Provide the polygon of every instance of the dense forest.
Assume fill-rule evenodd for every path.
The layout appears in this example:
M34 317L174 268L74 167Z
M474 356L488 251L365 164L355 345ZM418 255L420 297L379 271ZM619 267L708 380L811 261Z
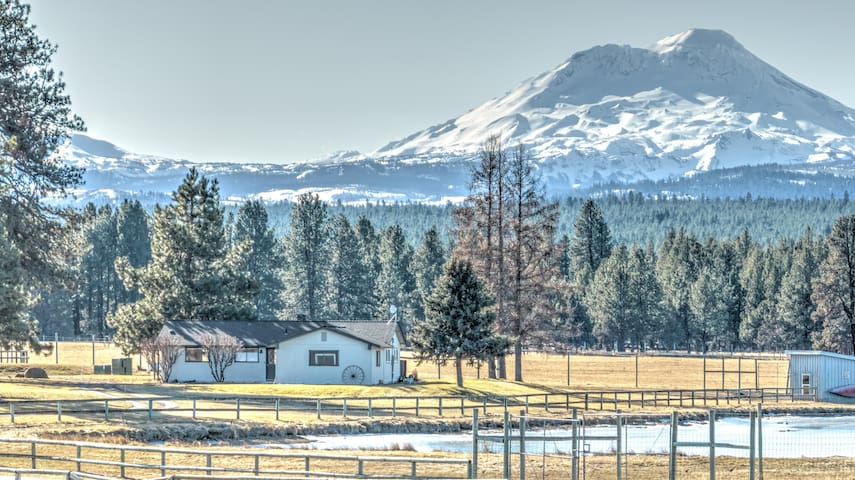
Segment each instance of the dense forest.
M652 197L633 192L622 194L610 194L594 197L608 222L616 243L645 245L650 242L657 246L664 241L669 229L686 229L699 238L734 238L747 228L750 232L753 240L762 245L770 245L783 240L796 240L809 226L815 233L823 235L830 233L834 221L841 216L855 213L855 206L843 192L837 198L783 199L742 197L734 199L701 198L697 199ZM446 241L453 223L452 212L456 205L390 204L373 204L353 205L331 204L327 208L332 216L343 215L351 222L363 215L380 228L396 224L401 226L410 242L414 244L434 225ZM588 197L569 197L555 200L559 206L558 236L571 233L577 212ZM293 206L292 202L279 202L266 205L272 227L279 237L289 232L289 220ZM226 208L235 215L239 206Z

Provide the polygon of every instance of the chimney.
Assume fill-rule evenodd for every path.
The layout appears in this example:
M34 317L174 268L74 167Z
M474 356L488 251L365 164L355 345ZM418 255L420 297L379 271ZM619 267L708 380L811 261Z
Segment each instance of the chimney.
M297 321L306 321L306 315L303 313L298 313L296 316Z

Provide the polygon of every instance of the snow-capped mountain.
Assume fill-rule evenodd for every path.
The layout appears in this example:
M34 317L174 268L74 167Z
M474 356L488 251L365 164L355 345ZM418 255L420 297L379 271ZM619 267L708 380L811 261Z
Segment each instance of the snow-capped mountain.
M367 155L349 151L317 162L288 165L200 164L205 173L219 178L225 196L283 199L303 190L319 191L330 199L441 200L465 196L469 165L487 135L499 135L506 145L525 144L539 166L550 192L561 194L610 182L627 183L685 177L711 170L774 164L808 175L823 170L845 175L855 173L855 111L791 78L753 55L725 31L692 30L663 39L648 48L612 45L598 46L571 56L567 61L458 117L393 142ZM130 154L108 144L77 135L63 154L69 161L86 167L87 190L105 189L171 192L191 163Z

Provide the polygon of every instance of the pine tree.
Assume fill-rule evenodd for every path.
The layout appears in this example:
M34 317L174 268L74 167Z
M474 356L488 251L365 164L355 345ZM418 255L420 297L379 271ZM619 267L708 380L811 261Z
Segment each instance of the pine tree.
M126 353L138 350L141 341L156 335L166 320L190 319L199 320L251 320L255 318L254 298L257 293L257 284L251 279L244 260L246 243L241 242L231 249L227 249L223 219L223 209L220 205L217 181L210 181L192 168L172 197L174 201L168 206L155 208L152 241L152 261L143 268L132 268L127 258L121 257L116 263L120 275L127 289L139 288L142 298L136 302L122 305L108 320L116 330L115 341Z
M618 351L624 351L625 343L631 338L632 322L636 320L633 316L628 250L624 245L619 245L613 250L611 255L601 263L600 267L596 271L585 298L587 309L594 323L594 334L600 344L609 347L614 345Z
M0 221L19 254L22 276L19 280L34 288L64 280L70 271L61 263L67 258L65 245L60 242L68 237L61 232L71 213L42 201L49 196L61 197L81 181L82 171L64 163L52 154L69 138L70 132L84 130L81 118L72 114L61 73L57 73L49 66L57 46L37 36L29 20L30 7L17 0L1 0L0 6L0 122Z
M605 221L600 207L593 200L589 199L582 206L577 214L569 249L570 267L576 281L582 285L587 285L602 262L609 257L612 247L611 237L608 226Z
M807 349L811 348L811 335L814 330L812 315L816 307L811 297L812 291L812 284L818 274L818 264L814 257L816 249L809 229L800 246L796 248L792 264L787 272L783 277L777 299L779 317L780 319L781 341L777 346L778 348Z
M287 315L304 314L307 320L315 321L324 319L327 314L327 281L330 264L329 241L329 230L327 224L327 206L316 196L308 193L300 195L291 215L290 232L285 241L285 255L286 259L285 282L286 287L284 296Z
M127 259L129 266L136 268L141 268L147 265L151 260L151 239L148 216L139 201L124 200L117 211L116 227L118 232L117 243L117 258L123 257ZM129 291L123 288L120 292L120 303L134 302L140 298L138 290Z
M358 301L357 309L354 313L355 318L366 319L373 318L379 308L379 300L376 286L380 271L379 246L379 239L370 220L364 215L359 215L355 225L355 231L359 248L359 257L362 263L361 270L363 275L357 287L356 294Z
M495 292L501 292L504 300L504 316L498 317L502 330L513 338L515 381L523 381L522 360L523 345L539 330L543 328L546 319L564 313L554 311L555 307L565 304L549 300L557 296L551 291L557 288L560 277L557 255L558 251L554 241L558 212L558 204L546 202L543 184L535 172L532 163L523 146L519 145L514 151L509 163L505 187L506 197L504 207L507 211L504 216L505 234L507 238L497 251L497 258L505 258L501 263L503 281L495 287Z
M380 272L377 283L377 288L379 300L379 315L386 316L390 305L396 305L398 318L405 330L411 327L413 323L416 298L416 281L412 271L413 249L407 241L400 226L394 225L383 230L380 235L379 257L380 261Z
M812 300L817 306L812 315L815 322L820 326L820 330L815 334L813 342L814 348L821 348L851 354L855 351L855 215L842 216L835 222L831 232L827 238L828 256L819 267L819 276L813 284Z
M416 250L413 260L413 268L417 289L419 299L417 303L417 316L420 320L424 318L424 302L433 290L437 280L442 273L443 267L446 261L444 249L437 230L436 226L432 226L425 234L419 246Z
M449 360L453 360L455 365L457 385L463 387L462 367L464 359L470 363L504 353L509 345L508 339L495 334L493 323L495 316L489 309L493 301L487 296L470 263L459 259L452 259L445 267L442 276L438 279L436 287L426 302L426 318L424 322L416 323L410 336L418 361L431 360L439 364L444 364Z
M333 221L331 228L331 253L329 286L330 292L330 311L332 318L340 320L364 320L372 318L357 316L365 311L361 308L364 300L360 298L360 284L365 278L365 264L360 255L359 241L347 218L343 215L338 215Z
M652 245L646 250L636 247L631 249L628 260L629 282L629 294L631 301L631 314L633 319L630 324L629 332L630 338L638 349L643 349L646 343L652 343L662 328L663 303L662 291L655 274L655 258Z
M723 272L712 263L705 262L702 266L696 279L691 286L689 294L689 305L692 315L692 320L690 324L691 335L697 344L698 351L707 352L720 337L727 328L729 309L728 302L733 296L732 288Z
M690 306L690 294L692 285L697 280L702 257L703 248L695 238L681 229L679 232L669 231L666 239L661 246L656 265L657 278L662 289L665 308L664 327L661 340L666 344L683 344L687 351L691 351L694 339L692 325L694 321L693 312Z
M275 320L283 307L281 298L284 287L282 282L280 268L283 262L282 249L274 236L274 232L269 226L268 214L261 202L255 200L246 202L240 207L232 229L234 242L248 241L247 254L245 261L251 278L258 284L259 290L255 302L256 309L259 320L268 321Z
M29 297L24 286L20 280L24 274L22 268L19 254L4 230L0 226L0 346L5 350L29 347L38 352L41 348L38 339L38 325L28 314Z

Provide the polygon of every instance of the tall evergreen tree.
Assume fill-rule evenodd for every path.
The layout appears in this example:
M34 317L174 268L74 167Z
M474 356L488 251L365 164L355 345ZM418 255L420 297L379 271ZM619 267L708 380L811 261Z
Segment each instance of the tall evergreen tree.
M819 276L813 284L812 299L817 306L812 315L820 329L814 335L814 348L821 348L849 354L855 353L855 215L841 216L834 224L831 233L827 236L828 255L819 268Z
M618 245L596 271L586 296L586 303L587 309L594 323L594 334L601 344L608 347L614 345L618 351L623 351L626 343L631 337L632 322L637 321L633 316L630 273L629 268L629 256L627 248L623 245Z
M134 268L142 268L151 261L151 239L148 216L139 201L124 200L117 211L116 227L118 232L117 243L117 258L123 257L127 259L129 265ZM122 288L120 294L120 303L134 302L140 298L138 290L129 291Z
M29 316L28 311L29 296L21 279L24 275L19 254L17 250L2 227L0 225L0 347L6 350L17 348L31 347L38 352L41 348L38 342L38 324Z
M502 330L512 337L515 362L514 369L515 381L523 381L522 362L523 345L538 331L542 329L547 318L559 315L563 312L549 311L564 304L549 300L556 297L551 291L557 288L560 277L557 255L558 250L554 243L558 212L558 205L546 201L542 182L535 172L532 163L523 146L519 145L512 154L509 164L505 189L507 198L504 202L505 213L504 227L506 239L497 253L498 258L505 258L501 263L503 281L494 288L504 299L504 316L499 318Z
M240 207L232 229L234 242L248 241L247 250L247 256L244 260L250 275L258 285L259 290L255 302L258 320L270 321L276 319L283 306L281 297L284 288L281 277L280 267L283 263L282 248L277 241L272 230L269 226L268 214L264 206L260 201L255 200L246 202Z
M805 236L795 250L792 264L782 279L777 299L781 336L778 348L807 349L811 348L811 336L814 330L812 315L816 307L811 297L812 291L812 284L818 274L818 263L815 257L817 251L809 228Z
M698 350L706 353L728 328L729 300L733 298L734 292L724 273L712 263L704 262L695 281L691 285L688 302L692 315L689 327Z
M445 256L445 252L436 226L432 226L425 234L420 244L415 253L412 265L416 283L419 300L418 301L417 315L419 319L424 319L424 303L433 290L437 280L442 273L443 267L446 261Z
M359 257L362 263L361 271L363 275L357 287L358 309L354 312L355 318L366 319L373 318L379 308L379 300L376 286L380 271L379 246L379 239L370 220L364 215L359 215L355 225L355 231L359 248Z
M690 304L690 294L692 285L697 280L703 254L703 248L695 238L681 229L679 232L670 231L657 256L656 271L663 295L665 308L664 329L662 340L665 344L681 344L690 352L694 338L691 326L694 321L693 314Z
M647 250L635 247L630 250L628 259L629 283L629 294L631 301L631 310L634 320L630 323L629 336L638 349L643 349L645 344L652 343L662 329L663 303L662 291L655 274L655 260L652 244Z
M503 353L509 346L508 339L496 335L493 325L494 313L488 308L492 303L469 262L453 258L446 266L442 276L438 279L436 287L426 302L426 320L414 325L410 338L416 352L416 358L420 361L429 359L441 364L453 359L455 365L457 385L463 387L462 365L465 359L470 363Z
M569 249L570 264L575 280L582 285L587 285L602 262L609 257L612 247L611 235L600 208L594 200L588 199L581 207L576 217Z
M357 316L365 311L361 308L364 299L360 298L360 284L365 278L365 264L360 255L359 241L347 218L343 215L338 215L333 221L331 228L331 259L329 284L330 294L330 313L333 318L341 320L364 320L372 318Z
M286 315L292 317L296 314L304 314L307 320L323 320L327 314L327 281L330 264L329 241L329 232L327 224L327 206L316 196L308 193L300 195L291 215L291 230L285 241L286 271L285 278L285 293Z
M143 268L132 268L127 258L116 260L119 273L127 289L139 288L142 298L136 302L122 305L109 320L116 330L115 341L126 353L138 350L141 341L156 334L166 320L186 319L205 320L250 320L255 318L254 299L258 287L250 277L243 258L246 243L242 242L227 250L223 219L223 209L220 205L218 185L191 169L172 197L173 201L169 206L155 208L152 241L152 261Z
M416 281L412 271L413 249L407 241L400 226L394 225L383 230L380 235L379 255L380 259L380 272L377 283L379 302L379 315L386 316L390 305L396 305L398 318L406 330L413 325L416 297Z
M57 46L39 37L29 19L30 7L17 0L1 0L0 6L0 112L0 221L19 254L22 275L20 280L32 287L64 280L69 270L63 266L65 245L60 242L68 237L62 234L63 225L69 220L71 213L43 201L46 196L62 196L81 181L82 171L66 164L52 154L69 138L70 132L84 130L83 120L71 113L70 103L61 74L49 67Z

